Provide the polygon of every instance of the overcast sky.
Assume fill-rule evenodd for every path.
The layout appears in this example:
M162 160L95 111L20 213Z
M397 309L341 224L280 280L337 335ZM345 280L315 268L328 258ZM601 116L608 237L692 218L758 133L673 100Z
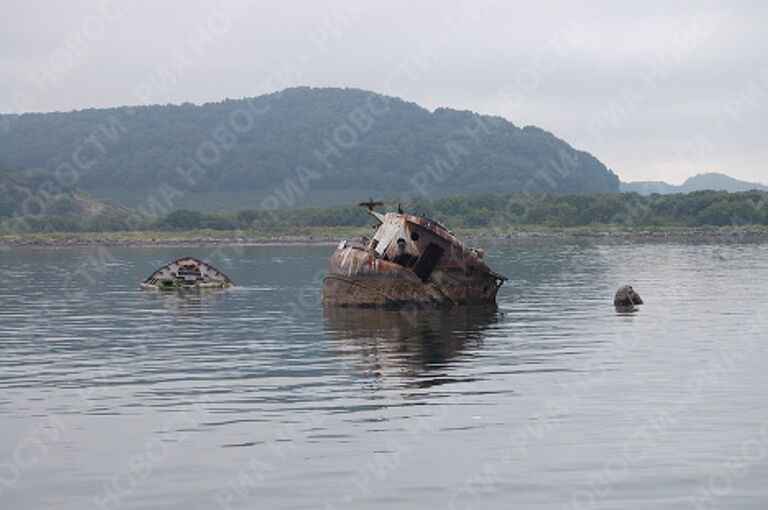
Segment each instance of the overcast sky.
M696 173L715 170L748 180L767 181L768 131L768 1L563 1L517 2L498 0L374 0L342 1L320 0L144 0L0 0L0 112L48 111L149 103L206 102L257 95L296 85L356 87L394 95L432 109L442 106L504 116L518 126L533 124L550 131L576 147L593 153L625 180L664 180L677 183Z

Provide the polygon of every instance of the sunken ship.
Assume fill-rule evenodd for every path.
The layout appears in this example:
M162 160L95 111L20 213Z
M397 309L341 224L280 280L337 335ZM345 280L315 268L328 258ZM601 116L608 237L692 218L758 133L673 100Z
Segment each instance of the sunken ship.
M145 281L140 284L141 289L148 290L175 290L198 289L220 289L232 286L233 282L229 277L211 265L192 257L184 257L166 264L151 274Z
M371 201L360 204L376 220L373 235L362 239L360 243L349 245L343 240L330 258L329 269L323 281L322 300L324 305L360 306L445 305L479 303L495 303L497 292L507 278L491 270L483 260L484 250L467 246L442 224L428 218L404 213L398 207L398 212L380 213L373 208L384 204Z

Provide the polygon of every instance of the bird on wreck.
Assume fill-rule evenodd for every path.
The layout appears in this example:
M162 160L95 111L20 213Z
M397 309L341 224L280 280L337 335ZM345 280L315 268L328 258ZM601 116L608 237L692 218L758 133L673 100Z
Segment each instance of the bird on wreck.
M443 305L481 303L495 303L497 292L508 278L493 271L483 260L484 250L467 246L443 225L429 218L407 214L398 205L398 211L381 214L374 209L385 204L371 200L360 204L376 221L373 235L362 239L358 244L349 245L343 240L331 256L327 273L323 279L322 299L323 305L353 306L400 306L409 304L426 305Z

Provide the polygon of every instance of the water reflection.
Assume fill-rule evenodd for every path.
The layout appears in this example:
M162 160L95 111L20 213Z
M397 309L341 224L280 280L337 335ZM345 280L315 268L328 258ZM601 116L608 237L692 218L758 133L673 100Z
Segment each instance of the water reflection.
M640 311L640 307L633 305L615 305L615 309L618 315L623 316L630 315L634 315Z
M210 306L224 298L227 291L226 289L179 289L170 291L141 291L140 295L151 301L156 308L163 308L167 310L179 312L183 315L196 316L201 316L208 306Z
M498 321L500 313L495 305L453 307L449 309L433 309L411 308L402 309L325 307L323 311L325 330L328 337L338 342L340 356L357 369L369 374L383 377L390 374L413 379L413 385L421 387L432 386L454 381L441 374L454 358L463 354L467 355L481 350L486 330Z
M39 457L0 498L0 509L81 509L95 497L120 497L121 508L161 508L177 500L189 510L208 509L224 489L235 491L231 503L238 508L307 508L328 503L344 509L467 507L489 509L566 507L591 487L587 473L600 473L611 459L621 459L627 443L665 416L675 419L675 429L663 437L664 448L644 448L642 463L594 506L604 508L676 508L722 470L724 461L768 421L768 348L763 341L768 303L763 297L768 268L764 245L722 245L727 262L716 260L713 245L645 243L571 244L532 241L498 246L488 252L493 266L515 278L502 288L497 309L454 308L449 310L330 310L324 315L309 298L318 287L312 277L327 264L328 247L247 247L229 272L243 285L221 293L141 293L136 286L146 274L148 260L172 260L179 248L113 248L119 267L66 281L56 271L61 268L74 275L93 249L20 250L0 254L0 400L0 484L13 478L13 451L26 441L53 436L45 426L53 416L65 424L56 443L24 452ZM763 462L735 485L730 499L740 508L765 508L768 463ZM640 313L616 318L610 299L618 284L632 279L648 298ZM474 492L473 478L490 465L505 479L491 491ZM136 459L157 461L158 448L163 457L150 478L130 470ZM113 487L111 480L139 482L131 494ZM201 249L188 254L212 260L217 256Z

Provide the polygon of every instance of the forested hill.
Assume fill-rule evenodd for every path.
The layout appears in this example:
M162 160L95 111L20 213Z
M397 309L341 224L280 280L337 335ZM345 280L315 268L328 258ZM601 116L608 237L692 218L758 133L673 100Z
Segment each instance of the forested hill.
M41 171L31 171L12 173L0 164L0 221L13 217L62 216L72 216L80 218L88 218L101 215L116 214L128 215L129 211L118 204L108 201L96 199L84 191L75 187L63 188L54 187L49 173ZM56 224L48 222L51 226Z
M154 193L172 195L173 206L209 211L257 207L270 195L272 205L299 206L339 203L369 198L420 194L431 197L486 192L618 192L620 180L592 155L574 149L550 133L535 127L519 128L504 119L442 108L431 112L415 104L361 90L296 88L255 98L215 103L93 109L73 112L0 116L0 163L16 171L35 169L58 173L63 183L81 188L97 197L110 198L134 208Z

